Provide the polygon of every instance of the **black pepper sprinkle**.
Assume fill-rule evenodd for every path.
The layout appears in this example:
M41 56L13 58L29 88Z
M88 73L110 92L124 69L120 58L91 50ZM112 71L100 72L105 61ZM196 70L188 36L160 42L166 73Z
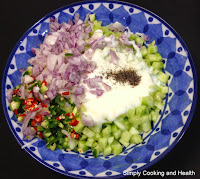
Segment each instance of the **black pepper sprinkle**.
M134 87L135 86L136 86L140 83L141 79L141 76L137 75L137 73L132 69L122 69L118 71L110 71L105 74L103 75L105 75L107 79L111 78L117 82L122 83L127 83Z

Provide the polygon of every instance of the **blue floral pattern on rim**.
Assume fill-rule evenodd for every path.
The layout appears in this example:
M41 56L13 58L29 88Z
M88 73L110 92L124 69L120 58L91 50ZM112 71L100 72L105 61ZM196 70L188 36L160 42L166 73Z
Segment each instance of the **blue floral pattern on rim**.
M140 171L149 167L166 155L180 139L186 130L191 120L195 108L197 95L197 82L195 69L191 55L183 41L175 31L165 22L160 18L147 10L135 5L121 2L107 1L98 1L94 2L83 2L70 5L59 9L49 14L43 18L25 33L16 45L9 58L5 69L2 84L2 99L5 115L10 128L15 137L21 146L27 143L23 138L21 131L21 125L18 124L13 114L8 107L8 102L6 98L6 90L14 87L20 83L20 74L18 69L27 67L27 60L32 57L31 47L36 47L44 40L44 36L49 32L49 21L50 17L58 18L59 22L66 22L74 16L78 12L83 20L87 13L95 13L98 20L100 20L106 25L118 21L124 25L128 31L144 33L149 36L150 41L155 40L161 54L165 60L164 67L166 72L170 77L168 82L169 90L165 106L161 113L160 118L149 133L143 134L144 142L139 145L133 145L125 149L120 155L116 156L110 155L106 157L101 156L95 159L92 155L91 151L80 155L75 152L69 152L57 149L53 152L47 149L44 141L38 139L25 149L30 155L44 165L55 171L69 176L82 178L105 177L123 177L123 172L138 170Z

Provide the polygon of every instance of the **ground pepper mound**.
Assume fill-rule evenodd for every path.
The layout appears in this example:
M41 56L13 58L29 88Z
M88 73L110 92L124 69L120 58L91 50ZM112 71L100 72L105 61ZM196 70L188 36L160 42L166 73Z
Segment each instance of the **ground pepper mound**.
M118 71L110 71L106 73L106 77L107 79L111 78L117 82L122 83L127 83L134 87L135 86L136 86L140 83L141 77L142 76L137 75L137 73L132 69L122 69Z

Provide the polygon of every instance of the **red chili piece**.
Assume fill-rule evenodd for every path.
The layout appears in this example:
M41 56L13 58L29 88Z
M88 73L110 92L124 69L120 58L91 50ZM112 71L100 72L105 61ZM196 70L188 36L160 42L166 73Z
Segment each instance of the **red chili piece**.
M69 92L63 92L62 95L69 95Z
M35 126L36 121L34 120L31 121L31 126Z
M56 116L57 121L60 121L61 119L59 115L57 118Z
M15 93L19 92L19 89L15 89L13 92L13 94L17 94Z
M47 107L47 104L45 104L41 103L42 108L43 107Z
M69 122L70 125L75 126L80 122L78 120L74 118L70 124Z
M20 114L19 117L23 117L27 115L25 114Z
M40 137L42 139L43 139L43 135L42 132L38 132L38 131L36 127L34 127L34 128L36 132Z
M16 116L18 114L18 110L16 109L13 111Z
M47 83L45 79L41 84L41 86L47 86Z
M70 113L68 113L64 115L69 116L70 116Z
M38 122L42 122L42 116L40 115L36 115L35 117L35 121Z

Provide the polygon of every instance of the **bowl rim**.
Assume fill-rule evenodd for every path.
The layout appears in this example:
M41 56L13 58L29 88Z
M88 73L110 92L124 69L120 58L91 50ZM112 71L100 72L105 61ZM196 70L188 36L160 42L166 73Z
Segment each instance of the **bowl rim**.
M146 169L155 164L169 153L179 141L183 136L187 129L192 119L195 109L197 101L198 93L198 87L197 74L192 56L188 48L183 40L180 36L167 22L157 15L149 10L138 5L131 3L123 1L111 0L100 0L96 1L92 0L89 0L85 1L81 1L63 6L49 13L44 16L27 30L20 38L14 47L10 54L6 63L4 73L3 71L2 84L1 83L2 91L1 89L2 102L3 110L9 127L12 133L21 147L23 145L20 138L18 136L14 129L7 111L6 104L6 85L5 87L7 74L9 67L11 61L16 52L16 51L20 44L34 28L47 19L53 15L59 12L74 6L92 3L112 3L129 6L130 7L138 9L152 16L158 20L168 28L175 36L177 38L188 54L188 58L190 62L193 74L194 86L192 104L187 120L183 127L183 128L179 134L170 146L161 154L156 158L142 167L141 167L136 171L141 171ZM23 149L32 157L40 163L45 166L54 171L64 175L79 178L109 178L109 176L101 177L96 177L80 176L76 174L68 173L64 172L61 170L49 164L42 159L41 159L37 156L30 150L26 147ZM112 176L112 178L118 178L125 177L125 175L121 174L120 175Z

